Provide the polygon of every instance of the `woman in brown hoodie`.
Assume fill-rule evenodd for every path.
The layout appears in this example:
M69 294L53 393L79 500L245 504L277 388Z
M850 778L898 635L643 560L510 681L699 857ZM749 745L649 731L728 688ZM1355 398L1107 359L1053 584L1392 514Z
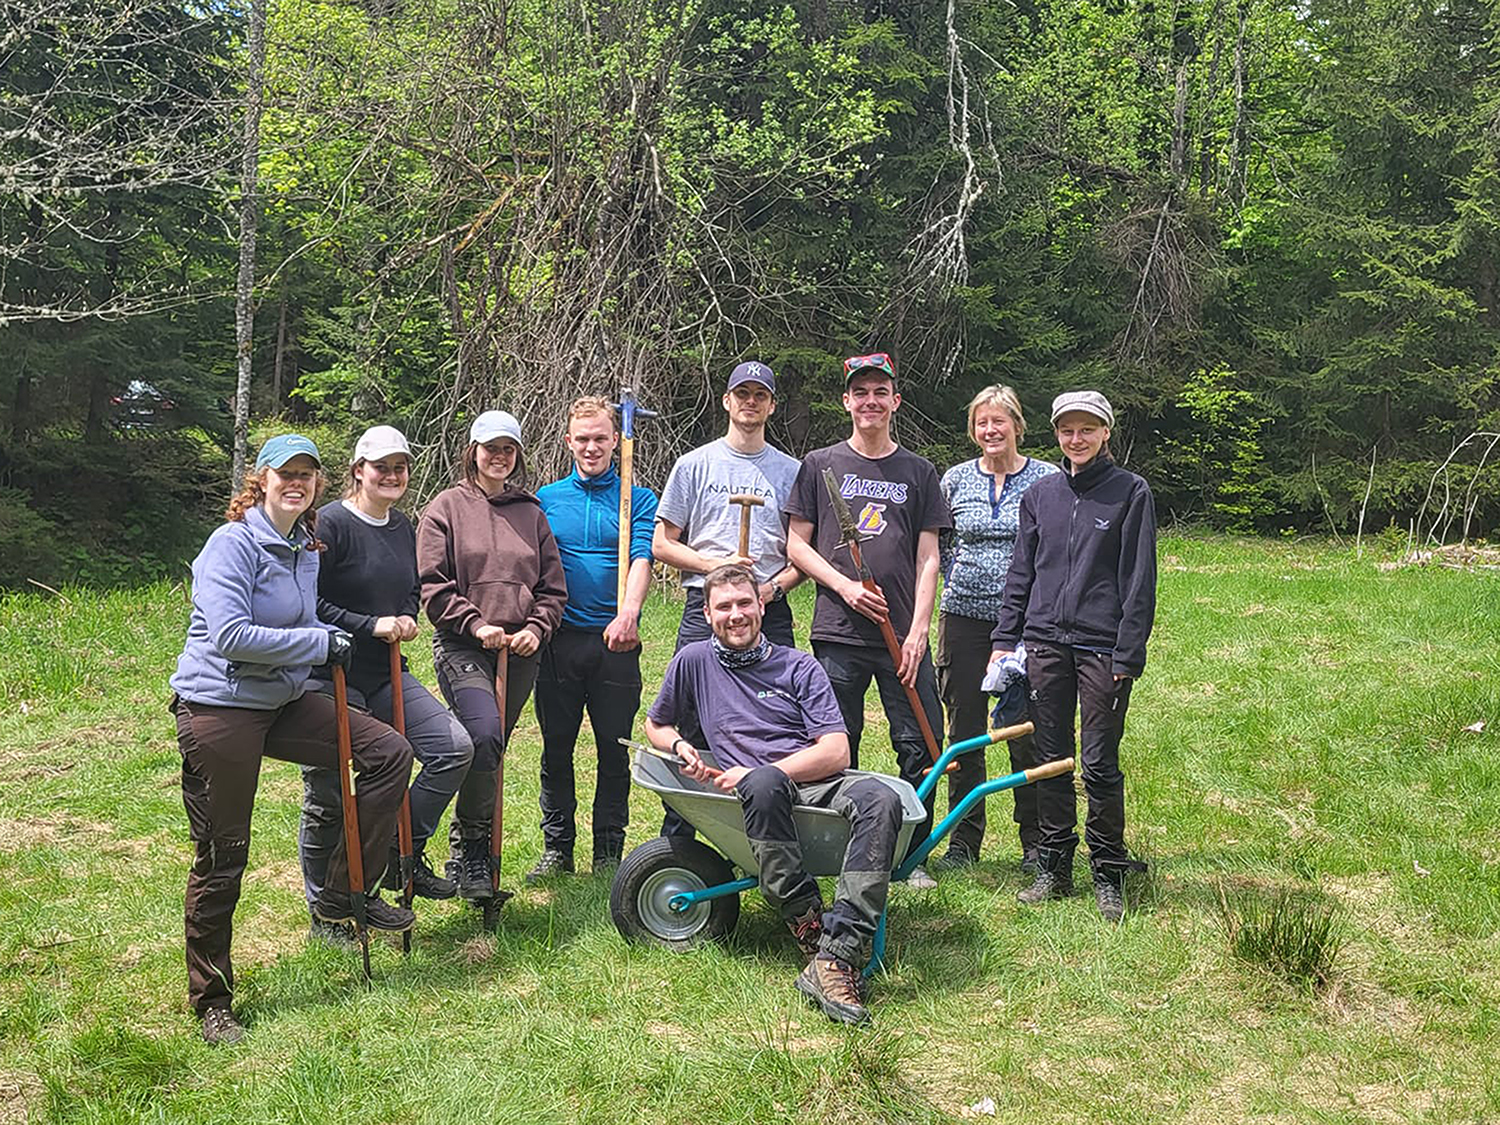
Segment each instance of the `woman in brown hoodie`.
M474 760L456 799L452 831L460 895L471 900L490 898L489 846L499 759L537 678L539 651L560 622L566 599L564 573L554 537L539 503L527 487L520 425L510 413L489 410L474 420L464 458L464 480L436 496L422 515L416 540L423 603L434 626L434 663L441 691L474 742ZM501 718L494 690L497 652L503 648L509 652L506 714Z

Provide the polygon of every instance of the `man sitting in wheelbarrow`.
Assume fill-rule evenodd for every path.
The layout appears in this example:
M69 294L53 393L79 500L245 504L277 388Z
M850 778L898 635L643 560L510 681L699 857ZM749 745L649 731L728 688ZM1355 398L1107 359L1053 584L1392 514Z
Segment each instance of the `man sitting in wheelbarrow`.
M861 997L861 972L885 904L902 815L900 797L889 787L868 777L845 773L851 759L846 729L829 679L812 655L767 641L761 633L762 609L756 579L747 568L733 563L713 570L704 578L704 610L713 636L681 648L668 666L660 693L648 711L646 729L652 745L681 758L683 774L738 796L763 895L782 915L809 963L794 984L833 1020L855 1024L869 1018ZM793 820L794 804L828 807L849 819L851 831L833 904L825 910L817 881L805 871ZM681 736L681 729L699 729L722 773L704 764L698 748Z

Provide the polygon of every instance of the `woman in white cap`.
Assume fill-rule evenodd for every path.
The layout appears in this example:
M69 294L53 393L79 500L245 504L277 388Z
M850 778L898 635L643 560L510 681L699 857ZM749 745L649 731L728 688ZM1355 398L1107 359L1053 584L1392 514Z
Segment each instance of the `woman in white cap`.
M989 705L981 686L999 608L996 595L1003 587L1015 546L1022 498L1030 486L1059 471L1055 465L1023 455L1019 447L1027 429L1021 404L1013 388L996 384L981 389L968 405L968 434L980 451L979 457L953 466L942 477L941 488L955 525L940 535L940 555L944 584L939 609L935 658L940 691L948 718L951 743L983 735L989 727ZM953 832L943 866L964 867L978 860L987 821L983 801L974 807ZM1024 873L1035 874L1038 830L1034 785L1012 789ZM962 755L948 781L950 811L987 777L984 752ZM1029 735L1007 743L1012 770L1034 766L1035 749Z
M416 540L422 599L434 627L434 664L442 692L474 742L474 760L458 794L451 837L455 841L459 894L474 901L490 898L489 845L499 758L538 675L539 650L559 624L566 601L566 588L560 555L542 508L528 488L520 424L510 413L486 411L473 422L463 460L463 480L438 495L423 513ZM509 651L506 715L499 715L494 688L498 649Z
M1052 422L1064 459L1063 472L1036 483L1022 498L1017 542L992 639L997 660L1025 641L1031 712L1040 762L1074 757L1074 715L1079 714L1079 754L1088 802L1086 833L1098 910L1111 923L1124 916L1123 875L1137 866L1125 848L1124 780L1118 754L1133 682L1144 672L1147 640L1155 617L1156 527L1153 497L1144 479L1115 465L1107 447L1115 416L1106 397L1095 390L1060 394L1053 402ZM1071 894L1073 855L1078 842L1075 794L1071 774L1036 783L1039 825L1038 872L1033 884L1018 894L1021 902L1033 904Z
M404 435L391 425L368 428L355 445L344 496L318 511L320 535L326 545L318 579L318 617L347 631L354 637L354 655L347 675L350 702L388 723L392 717L394 692L389 645L416 638L420 599L415 530L411 520L396 507L406 494L412 465L412 453ZM404 667L401 689L406 733L421 768L409 788L415 862L412 891L421 898L446 899L457 893L453 883L435 874L423 851L467 772L473 755L473 743L457 718ZM328 858L342 832L341 795L337 772L304 766L304 802L299 844L306 895L311 907L325 882ZM385 886L396 891L402 885L394 840L385 870ZM346 936L313 919L313 935L334 940Z
M209 1043L234 1043L244 1032L231 1010L233 974L230 958L232 920L248 858L251 814L263 756L334 770L337 762L334 701L307 688L312 667L332 660L348 668L354 647L350 634L318 620L316 604L321 552L312 506L323 485L318 450L306 436L288 433L268 440L226 513L226 523L214 531L193 564L192 609L186 641L171 682L182 769L183 797L195 850L184 900L189 999ZM382 868L411 765L411 746L385 723L357 712L350 715L353 756L361 778L356 796L365 871ZM324 887L312 907L315 917L337 926L353 918L342 834L329 856ZM372 898L366 920L375 930L409 930L412 913Z

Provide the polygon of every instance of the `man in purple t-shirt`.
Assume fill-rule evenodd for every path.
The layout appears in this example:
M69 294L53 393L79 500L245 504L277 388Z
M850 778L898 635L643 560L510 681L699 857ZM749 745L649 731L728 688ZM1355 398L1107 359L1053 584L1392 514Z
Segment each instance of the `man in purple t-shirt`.
M833 1020L855 1024L869 1018L860 993L859 964L865 959L885 904L901 817L901 800L890 787L870 777L848 774L849 743L837 701L827 676L812 655L767 641L761 631L763 610L753 573L733 563L713 570L704 579L704 611L713 636L683 646L668 665L661 691L647 713L646 732L653 746L679 755L686 775L702 782L713 775L682 730L697 730L723 771L713 784L739 797L763 895L782 915L809 961L795 985ZM817 881L805 871L793 821L794 804L828 807L850 819L851 831L833 904L824 911Z

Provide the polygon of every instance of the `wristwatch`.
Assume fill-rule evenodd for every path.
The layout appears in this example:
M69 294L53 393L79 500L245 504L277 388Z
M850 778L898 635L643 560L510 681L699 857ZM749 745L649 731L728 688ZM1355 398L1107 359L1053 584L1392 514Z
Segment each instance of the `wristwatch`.
M775 579L770 579L769 584L772 590L771 601L776 602L784 600L786 596L786 592Z

